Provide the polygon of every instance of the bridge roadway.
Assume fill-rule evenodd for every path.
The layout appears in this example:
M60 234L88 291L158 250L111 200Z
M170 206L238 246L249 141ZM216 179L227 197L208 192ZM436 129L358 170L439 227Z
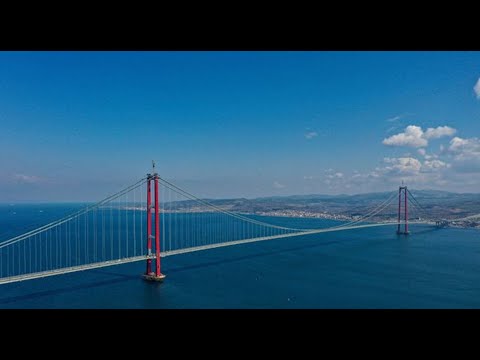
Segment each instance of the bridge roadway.
M160 256L164 257L211 249L269 240L322 233L355 229L368 228L373 227L397 225L397 222L391 222L387 223L378 223L338 227L319 229L315 229L279 235L238 240L219 243L186 248L162 252ZM140 261L144 261L149 258L154 259L156 255L143 255L139 256L106 261L51 270L8 277L0 278L0 285L10 283L40 278L99 268ZM423 221L412 222L408 224L426 224L435 225L435 223Z

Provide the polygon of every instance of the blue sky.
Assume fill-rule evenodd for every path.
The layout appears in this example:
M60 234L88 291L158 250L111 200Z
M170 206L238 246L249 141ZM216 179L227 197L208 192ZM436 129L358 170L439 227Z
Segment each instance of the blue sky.
M480 52L0 52L0 202L31 201L87 201L98 200L143 176L151 168L150 160L155 158L160 175L202 196L218 198L318 193L333 194L392 190L403 180L414 189L439 189L460 192L479 192L480 186Z

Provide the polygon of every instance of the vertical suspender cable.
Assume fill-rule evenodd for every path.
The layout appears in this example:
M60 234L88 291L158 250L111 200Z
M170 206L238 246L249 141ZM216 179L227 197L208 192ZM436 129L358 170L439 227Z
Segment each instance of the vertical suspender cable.
M113 203L110 203L110 219L109 223L110 227L110 260L113 260L113 245L114 241L113 230Z
M172 236L172 223L171 225L172 219L172 205L171 192L169 189L165 188L168 192L169 202L169 213L168 218L169 228L168 232L169 240L169 244L171 251L172 249L172 244L171 246Z
M103 206L101 211L102 213L102 261L104 261L106 260L105 253L105 209Z
M25 274L27 272L26 263L26 255L25 242L27 241L23 241L23 256L24 266L24 270L23 270Z
M164 243L162 248L163 248L165 252L167 249L167 243L165 235L166 234L165 223L165 203L166 205L165 189L164 187L161 183L159 184L160 188L159 190L161 195L161 199L163 199L163 201L161 205L162 217L162 240Z
M120 228L121 220L121 216L120 205L121 201L119 198L117 205L117 211L118 215L117 218L118 222L117 226L118 236L118 259L122 258L121 257L121 233Z
M145 245L143 242L145 238L144 237L143 229L144 215L144 209L143 192L141 188L140 193L140 200L141 204L140 217L141 237L140 235L141 250L141 254L144 254Z
M135 256L137 255L136 238L136 229L135 214L137 210L137 206L135 196L136 189L134 189L133 192L133 256Z
M125 199L125 224L124 228L125 238L125 253L123 256L124 258L128 257L129 251L128 253L129 237L129 233L128 214L128 193L127 193L124 195Z

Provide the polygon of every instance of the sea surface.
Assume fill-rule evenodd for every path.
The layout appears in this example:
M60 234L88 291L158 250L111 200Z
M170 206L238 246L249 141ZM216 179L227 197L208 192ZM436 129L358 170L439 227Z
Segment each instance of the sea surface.
M140 262L8 284L0 285L0 308L48 309L53 308L119 308L123 309L162 308L172 309L201 308L246 308L250 309L291 308L480 308L480 231L473 229L437 228L424 225L412 225L410 236L396 235L394 225L286 238L215 249L162 258L162 272L168 276L162 284L143 281L141 275L145 270L145 264ZM77 210L79 204L0 204L0 242ZM324 227L336 223L329 220L257 217L263 220L286 226Z

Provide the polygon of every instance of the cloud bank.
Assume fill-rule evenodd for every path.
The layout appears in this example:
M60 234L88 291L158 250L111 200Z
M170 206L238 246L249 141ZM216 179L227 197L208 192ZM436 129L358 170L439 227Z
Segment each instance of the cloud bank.
M393 146L401 146L414 147L419 148L428 146L428 140L435 139L447 136L447 137L452 136L456 133L457 130L451 127L447 126L440 126L436 128L428 128L425 132L420 126L412 125L408 125L402 133L396 134L384 139L382 142L384 145Z
M474 88L473 88L476 95L477 99L480 99L480 78L479 78L474 86Z

